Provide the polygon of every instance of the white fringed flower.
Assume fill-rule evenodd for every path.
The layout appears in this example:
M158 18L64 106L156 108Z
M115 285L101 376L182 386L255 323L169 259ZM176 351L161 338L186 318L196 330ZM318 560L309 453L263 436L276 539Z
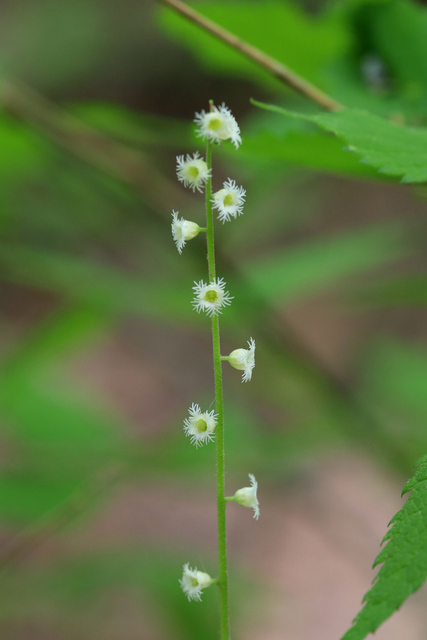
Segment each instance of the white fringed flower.
M259 506L259 502L257 496L257 492L258 484L253 474L249 474L251 486L242 488L237 491L232 499L239 504L243 506L253 508L254 512L254 518L258 520L260 513Z
M223 183L223 189L220 190L213 194L212 203L214 208L219 212L218 217L221 222L230 221L231 216L235 218L243 213L243 209L246 193L245 188L237 186L235 180L228 179L228 181Z
M242 382L246 382L251 380L252 372L255 366L255 342L252 337L248 342L249 349L237 349L231 352L229 356L221 359L227 360L234 368L243 371Z
M222 141L230 139L237 149L241 141L240 130L236 121L229 108L223 103L220 107L214 106L212 111L206 112L204 110L200 113L196 113L194 121L199 128L197 135L205 139L218 143Z
M206 181L211 174L211 170L209 170L205 161L200 157L198 152L195 152L192 157L188 153L185 159L183 155L177 157L177 166L176 170L178 179L187 187L191 188L193 192L197 189L201 193L202 189Z
M186 563L183 568L183 575L179 582L189 601L194 600L200 601L201 599L202 590L208 587L212 584L212 578L206 573L197 571L197 568L193 569L189 568L189 563Z
M225 291L225 283L223 279L214 278L210 283L206 284L202 280L193 287L195 293L195 297L192 303L195 310L199 313L204 310L210 318L211 317L222 312L222 306L230 305L233 298L229 293Z
M190 240L197 236L201 229L198 224L184 219L184 218L178 219L179 212L173 211L172 214L172 221L171 226L173 239L175 242L178 252L181 254L187 240Z
M202 413L199 405L193 403L189 410L189 417L184 420L184 429L185 435L191 437L191 443L198 447L214 439L214 432L217 422L217 416L214 411Z

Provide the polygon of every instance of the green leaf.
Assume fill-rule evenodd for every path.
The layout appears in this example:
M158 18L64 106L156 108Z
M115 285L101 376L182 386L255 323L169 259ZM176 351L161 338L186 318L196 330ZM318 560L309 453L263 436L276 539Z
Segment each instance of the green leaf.
M8 114L0 111L0 135L2 142L0 150L0 160L2 168L0 179L0 187L5 188L10 185L10 182L15 183L30 175L37 176L41 174L49 155L49 146L38 133L34 131Z
M383 539L387 544L377 557L373 566L383 564L374 581L373 586L364 597L365 605L355 618L353 625L343 636L341 640L362 640L370 633L374 633L378 628L392 613L398 609L408 596L421 587L427 577L427 454L417 462L418 467L413 478L408 481L403 488L402 495L410 491L412 492L405 504L390 522L391 528Z
M33 329L4 362L0 370L0 407L4 415L10 419L11 429L14 433L20 432L25 439L36 442L58 443L68 447L77 446L86 450L91 447L95 449L117 441L111 418L111 412L102 411L92 403L82 391L70 393L70 379L58 366L66 355L74 354L76 348L95 336L103 333L110 322L100 314L89 309L79 309L66 309L52 314L49 318Z
M62 359L67 355L74 352L75 348L96 337L103 334L111 325L111 321L108 317L89 308L79 307L58 309L28 332L17 348L4 359L0 369L0 375L3 379L17 371L20 377L25 373L39 373L41 368L47 368L57 363L58 359Z
M68 454L72 454L75 448L86 455L90 452L101 456L108 447L111 451L118 440L114 430L115 423L108 411L95 408L76 393L71 394L68 385L58 383L52 389L52 383L35 377L29 380L15 376L5 384L3 380L0 396L0 407L3 414L13 426L12 431L32 443L43 443L68 449Z
M167 117L135 112L121 105L98 102L96 103L74 103L68 109L81 120L90 126L99 130L132 146L158 145L182 147L194 145L194 137L192 133L193 126L190 122L172 119Z
M379 282L369 283L362 289L352 294L352 298L358 302L367 303L370 308L403 307L410 307L421 308L427 306L427 276L423 274L410 274L412 275L400 276L393 278L389 278L385 281Z
M348 233L316 240L279 252L242 264L242 270L259 295L274 303L289 302L327 287L346 276L374 267L399 257L404 252L404 241L402 241L402 229L389 226L355 230Z
M357 154L363 162L374 167L381 172L391 176L402 177L402 182L427 182L427 130L423 129L399 125L363 111L348 109L332 113L313 115L298 114L275 106L253 101L256 106L279 113L289 117L300 118L316 124L343 139L348 145L346 150Z
M20 523L27 523L33 521L57 508L73 494L79 485L76 479L53 477L46 477L46 474L27 469L0 473L0 514L3 522Z
M0 408L3 425L3 436L13 452L0 474L0 516L6 520L27 522L60 505L81 484L83 479L119 459L125 448L122 436L122 421L109 410L100 407L75 381L71 382L61 361L85 341L104 331L108 321L99 313L86 309L68 309L54 314L31 331L7 357L0 368Z
M359 392L364 404L380 418L385 428L384 432L389 440L395 442L407 460L413 460L423 450L427 450L427 434L425 426L427 419L427 351L421 343L382 336L378 339L370 340L360 357Z
M325 136L314 131L291 131L281 134L275 134L269 131L263 131L255 135L246 136L242 149L241 156L248 156L254 161L267 160L277 165L278 162L295 164L327 173L355 176L360 176L366 178L377 178L378 174L370 167L363 165L355 155L342 152L342 145L338 139Z
M0 371L0 408L3 414L9 421L11 432L21 435L26 441L66 446L69 454L73 447L86 451L91 449L100 452L107 446L113 447L117 442L118 432L111 417L111 411L103 411L81 391L70 392L70 379L58 366L62 357L71 353L84 342L105 330L107 322L102 315L87 309L68 309L53 314L49 319L33 330L4 363Z
M183 279L184 270L175 278L171 277L166 281L153 280L152 273L136 275L128 273L82 258L50 251L43 251L26 245L3 245L0 252L0 262L3 272L11 281L25 284L56 292L70 299L86 305L103 313L124 313L141 314L156 318L170 317L188 320L194 317L190 304L192 296L191 283Z

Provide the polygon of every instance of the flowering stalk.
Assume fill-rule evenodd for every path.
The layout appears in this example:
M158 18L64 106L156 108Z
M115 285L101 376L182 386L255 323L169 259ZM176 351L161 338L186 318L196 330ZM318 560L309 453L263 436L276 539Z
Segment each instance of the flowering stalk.
M219 315L215 313L212 317L212 334L215 389L217 421L216 430L217 496L218 557L219 567L220 618L221 640L229 640L228 576L226 540L226 518L224 429L223 390L220 345L220 338ZM211 176L212 170L212 143L208 140L207 145L206 162L210 171L206 184L206 200L208 267L210 281L214 280L216 276L214 244L214 235Z
M220 640L230 640L229 625L227 553L226 544L226 504L228 500L254 509L254 517L259 518L259 506L257 496L257 484L253 475L249 474L251 486L238 490L233 497L225 497L224 413L223 404L222 360L228 361L231 366L243 372L242 381L250 381L255 363L255 341L251 338L248 342L249 349L237 348L227 356L221 356L219 316L225 307L231 304L233 298L226 289L224 278L216 278L213 209L217 210L219 219L223 224L242 215L246 191L233 180L229 179L218 192L212 195L212 145L229 139L237 149L241 141L239 126L229 109L224 104L218 107L210 101L210 111L196 114L195 121L198 126L198 135L207 140L206 162L198 153L177 157L177 178L188 188L200 191L205 187L206 197L206 227L202 228L197 223L178 217L178 212L172 211L172 236L180 254L187 241L196 238L201 231L206 232L208 261L208 282L195 280L193 306L198 313L204 312L211 318L216 411L203 411L196 402L191 405L188 416L184 421L184 432L196 448L216 439L218 548L219 579L213 578L208 574L191 568L188 563L184 565L180 585L189 600L200 600L203 590L213 584L218 585L220 604Z

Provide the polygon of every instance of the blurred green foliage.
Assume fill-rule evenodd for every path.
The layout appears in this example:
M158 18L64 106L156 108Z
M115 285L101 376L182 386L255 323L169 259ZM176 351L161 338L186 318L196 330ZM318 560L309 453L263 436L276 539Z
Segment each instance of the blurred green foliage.
M220 268L235 299L223 319L223 342L227 348L256 336L259 356L250 395L229 375L227 452L235 479L250 468L271 483L294 481L308 460L355 446L398 474L408 474L413 461L427 450L426 409L427 355L412 335L396 335L391 324L375 329L353 357L348 379L331 368L292 321L294 311L328 300L342 313L365 318L395 310L407 313L426 306L424 241L416 214L381 220L337 211L329 217L335 188L357 182L357 189L394 190L401 179L425 183L427 9L409 0L354 0L327 4L312 15L293 2L215 1L190 3L224 27L284 63L350 107L347 112L320 114L252 63L162 6L134 24L147 31L157 25L155 53L145 51L143 67L151 70L127 95L146 91L143 79L155 77L160 50L173 51L161 68L183 66L180 95L167 94L167 116L160 91L158 114L108 100L118 86L87 96L87 84L98 73L109 76L102 64L117 49L101 26L114 18L112 3L40 3L29 16L7 14L11 34L25 24L20 38L3 42L5 66L13 83L15 73L27 79L36 65L35 82L66 102L64 109L80 122L117 143L121 155L107 154L108 170L97 161L104 152L97 137L70 134L63 111L43 122L27 103L25 113L0 95L0 269L3 297L0 384L1 445L0 516L7 540L66 513L83 528L110 496L110 483L80 508L73 507L76 494L92 494L93 483L106 471L120 469L120 482L153 488L161 478L185 484L196 477L200 487L212 489L213 452L208 447L196 453L182 437L181 420L193 398L179 396L186 387L177 382L180 415L167 415L154 435L146 424L135 427L126 410L78 373L77 363L126 331L129 322L162 332L159 344L172 334L174 343L202 344L207 323L191 311L192 282L206 276L204 248L194 241L179 258L170 236L170 210L179 208L188 219L203 220L202 197L190 198L174 184L174 155L200 148L188 119L206 104L186 104L188 120L178 120L173 108L207 77L218 103L227 98L242 105L242 89L255 98L278 106L286 115L254 108L245 97L241 115L242 149L215 149L219 175L230 174L249 189L244 219L217 230ZM168 612L164 632L179 638L215 638L215 593L209 593L204 611L188 604L176 586L184 551L117 549L64 561L51 560L42 570L23 565L3 575L1 624L15 625L25 609L35 620L44 618L47 603L54 598L67 622L92 598L104 598L110 589L136 590L145 607ZM155 169L156 180L141 181L129 159L135 155L147 169ZM95 637L89 615L86 623L76 624L66 637ZM417 208L424 193L408 193L408 207ZM24 307L19 323L14 321L13 302L18 298ZM213 392L202 381L202 397L209 405ZM134 352L141 354L151 346L142 338ZM17 54L19 42L25 43L25 59ZM39 301L41 312L32 311L32 300ZM255 590L244 594L250 607Z

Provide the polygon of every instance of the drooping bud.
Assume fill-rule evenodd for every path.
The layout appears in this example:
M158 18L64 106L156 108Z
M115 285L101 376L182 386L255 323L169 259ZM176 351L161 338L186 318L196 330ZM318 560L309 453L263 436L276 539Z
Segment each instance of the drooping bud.
M201 229L197 223L183 219L185 218L178 219L179 212L173 211L172 214L173 219L171 225L173 239L175 242L177 249L180 254L187 241L192 239L197 236L202 229Z
M201 599L202 590L210 586L213 582L212 578L206 573L197 571L197 568L193 569L190 568L188 563L186 563L183 568L183 576L179 581L182 589L187 596L189 601L194 600L200 601Z
M252 338L248 341L249 349L244 349L242 348L234 350L230 353L228 357L223 357L222 359L227 361L235 368L243 371L242 382L246 382L251 380L253 370L255 366L255 342Z
M249 474L251 485L250 487L245 487L236 491L232 500L243 506L253 508L254 512L254 518L258 520L260 512L259 507L259 502L257 498L257 489L258 485L254 475L253 474Z

